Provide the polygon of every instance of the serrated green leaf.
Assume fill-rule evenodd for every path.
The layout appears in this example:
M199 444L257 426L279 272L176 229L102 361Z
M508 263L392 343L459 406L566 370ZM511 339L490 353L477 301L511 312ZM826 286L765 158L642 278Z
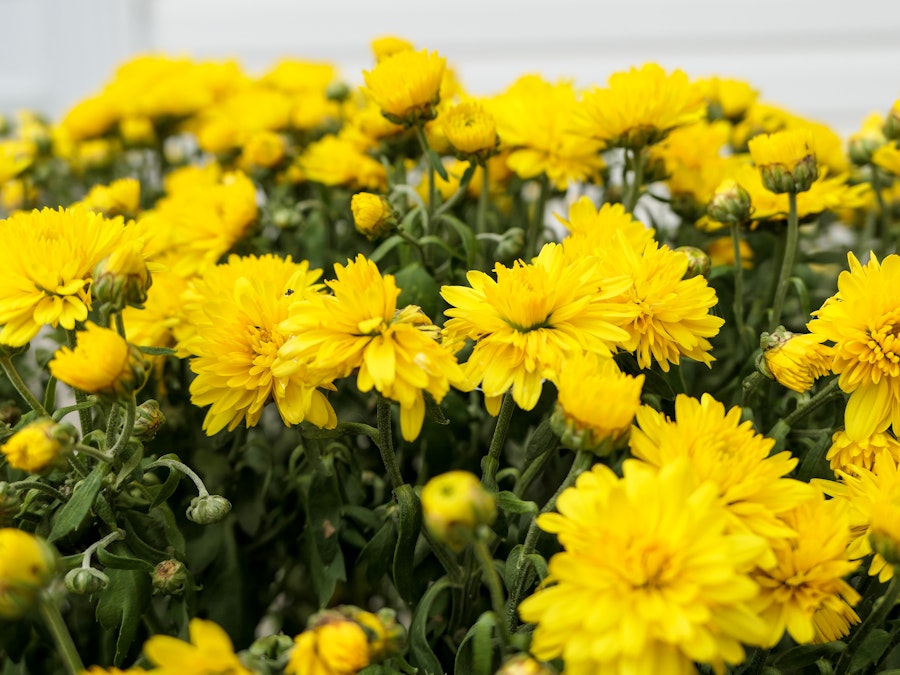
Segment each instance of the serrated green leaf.
M135 646L135 637L143 614L151 596L151 579L144 571L109 568L106 573L109 578L109 586L99 594L96 612L96 619L104 629L117 632L116 649L114 660L116 666L121 666L128 655L129 649Z
M119 553L113 553L107 548L100 547L96 552L96 556L98 560L105 568L139 570L144 572L150 574L154 571L155 565L141 558L137 557L130 551Z
M499 491L496 496L498 507L507 513L522 514L524 513L537 514L539 510L538 506L535 502L522 500L511 491Z
M420 669L423 675L443 675L444 671L439 660L431 648L431 643L428 636L428 629L431 617L432 607L443 591L450 587L450 582L446 577L442 577L427 589L416 607L410 626L409 639L410 661ZM444 619L441 624L447 624Z
M85 519L89 513L102 486L105 477L111 468L109 464L103 462L97 464L89 475L77 486L71 499L56 513L51 531L48 537L48 541L53 542L79 529Z
M397 503L397 540L394 552L392 570L395 587L403 600L411 606L415 605L418 596L416 580L414 572L414 552L421 531L422 521L421 508L418 497L410 484L405 484L398 487L394 492Z

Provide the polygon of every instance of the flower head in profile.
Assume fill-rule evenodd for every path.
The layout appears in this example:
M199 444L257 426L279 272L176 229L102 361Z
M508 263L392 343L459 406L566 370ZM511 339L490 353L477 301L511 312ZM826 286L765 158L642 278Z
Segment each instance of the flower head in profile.
M52 420L44 418L34 421L14 433L0 449L11 467L34 473L40 473L57 466L64 465L63 454L77 439L77 434L71 425L58 423Z
M838 276L838 293L827 300L819 310L812 312L815 318L807 325L811 332L834 344L833 372L840 375L839 387L850 396L845 413L845 429L850 439L860 441L891 426L895 434L900 433L900 299L900 255L888 255L882 263L874 256L863 266L852 252L848 254L849 269Z
M764 332L760 339L766 367L771 375L779 384L802 394L812 388L816 379L830 373L832 362L832 348L824 344L825 336L814 334L795 334L779 326L773 333Z
M0 619L15 619L27 612L34 604L40 591L49 585L55 574L57 566L57 557L55 552L44 540L29 533L15 528L0 528Z
M397 217L396 213L386 198L380 195L366 192L361 192L354 195L351 199L351 209L356 229L370 239L375 239L385 235L397 226Z
M770 191L778 194L803 192L809 189L818 176L818 168L814 148L812 131L806 127L756 136L749 141L748 148L752 159L759 169L764 186Z
M426 392L440 403L451 387L467 388L465 378L453 354L436 340L439 330L418 307L410 305L398 310L397 301L400 291L393 275L382 275L374 262L360 254L345 265L334 264L336 279L326 282L332 293L313 296L297 302L278 329L289 337L279 350L274 372L280 377L287 376L305 366L335 379L346 377L357 369L357 387L364 392L375 390L385 397L400 403L401 432L405 440L415 440L424 421Z
M518 607L523 620L536 624L530 652L540 660L563 658L567 673L693 673L693 662L709 663L718 672L745 659L743 644L762 644L768 628L749 606L759 590L748 574L765 548L762 538L729 532L727 513L719 502L714 485L697 478L688 462L681 460L658 471L636 460L627 460L622 479L604 464L578 476L575 487L562 492L557 503L558 512L538 516L540 528L557 535L564 550L550 559L548 579Z
M436 116L436 107L441 97L441 85L446 63L444 58L436 52L405 50L400 50L380 61L372 70L363 72L363 76L370 95L381 109L383 114L391 121L408 125L432 119Z
M441 474L430 479L422 489L421 498L424 524L435 538L455 551L461 551L468 542L472 541L479 526L492 524L497 516L496 497L484 487L478 477L467 471L457 470Z
M876 457L886 451L896 462L900 463L900 442L889 433L885 432L875 433L864 439L854 441L849 437L844 429L840 429L832 435L832 444L825 457L834 473L854 474L860 468L869 470L873 469Z
M735 122L741 119L758 97L758 91L748 82L741 80L722 78L715 76L697 81L696 85L703 93L707 103L708 116L711 120L724 119Z
M590 259L569 262L558 244L547 244L530 265L518 260L511 268L497 262L494 268L495 278L480 271L470 271L467 276L470 287L444 286L440 294L452 306L444 312L450 319L443 327L447 338L460 346L467 339L475 340L475 346L463 368L473 384L480 383L490 411L497 412L501 395L510 390L517 405L527 411L535 407L541 393L544 379L556 380L564 358L588 351L610 356L615 343L628 337L618 325L631 318L634 310L608 301L627 291L631 283L626 278L604 279Z
M78 332L76 346L72 348L65 346L56 352L49 364L50 373L59 380L78 390L110 397L126 397L142 387L147 377L146 365L140 350L127 342L117 331L86 322L84 330Z
M607 87L594 89L586 93L574 117L572 129L578 135L604 142L607 146L637 149L660 141L673 129L701 120L707 112L702 90L691 83L684 72L676 70L669 74L658 64L648 63L643 66L611 75Z
M496 127L496 122L492 114L479 102L475 100L469 100L452 107L442 114L440 121L447 140L456 152L461 156L476 159L482 162L495 153L499 142Z
M327 675L354 675L371 663L371 652L368 637L364 629L356 622L333 612L322 612L324 616L313 622L312 626L295 637L285 670L288 675L304 675L308 674Z
M154 635L144 643L144 654L154 667L153 672L159 675L183 675L188 672L194 675L220 675L225 672L231 675L254 675L241 662L235 652L231 640L225 631L213 621L195 618L189 622L189 642L165 635Z
M321 287L315 283L322 272L310 269L307 262L294 263L290 257L280 258L271 254L263 256L230 257L227 263L211 268L191 285L182 296L186 321L195 332L183 336L178 346L180 355L193 357L189 365L197 376L190 385L192 402L199 406L210 406L203 424L204 431L211 435L224 428L232 430L242 422L251 427L257 424L267 403L274 401L285 424L292 425L306 420L320 427L331 428L336 425L335 412L319 387L330 387L330 380L321 373L309 371L302 363L290 374L276 374L274 369L279 349L290 337L279 326L290 314L290 309L297 298L315 295Z

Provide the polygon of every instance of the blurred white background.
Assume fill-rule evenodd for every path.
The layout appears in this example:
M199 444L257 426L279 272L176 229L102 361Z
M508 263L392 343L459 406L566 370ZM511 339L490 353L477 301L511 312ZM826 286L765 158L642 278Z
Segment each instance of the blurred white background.
M654 60L669 69L679 67L696 77L714 74L750 80L761 92L763 99L832 125L844 135L854 130L869 111L885 111L900 94L900 0L758 0L732 3L715 0L471 0L428 2L424 0L37 0L0 0L0 112L32 107L58 118L72 103L100 88L120 62L137 53L153 51L204 58L237 58L249 73L260 73L283 56L335 62L348 82L361 83L361 71L372 66L368 43L375 37L392 33L445 55L470 92L488 94L500 91L520 75L535 71L551 79L568 78L580 85L604 85L610 73Z

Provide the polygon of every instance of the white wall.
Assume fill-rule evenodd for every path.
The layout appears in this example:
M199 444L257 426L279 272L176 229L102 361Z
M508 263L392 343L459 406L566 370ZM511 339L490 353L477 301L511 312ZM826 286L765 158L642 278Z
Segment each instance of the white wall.
M315 3L302 0L0 0L0 111L32 105L58 116L66 106L97 88L127 54L151 49L203 57L238 57L250 72L260 72L282 55L335 62L350 82L360 82L362 69L370 67L369 40L384 34L403 36L420 46L440 51L456 69L466 87L477 93L494 93L525 72L539 72L549 78L568 77L580 84L604 84L609 73L654 59L668 68L680 67L695 77L716 74L748 79L760 89L767 100L831 124L844 133L854 130L867 112L887 109L900 94L900 4L897 0L759 0L731 3L720 0L620 0L616 1L550 0L323 0Z

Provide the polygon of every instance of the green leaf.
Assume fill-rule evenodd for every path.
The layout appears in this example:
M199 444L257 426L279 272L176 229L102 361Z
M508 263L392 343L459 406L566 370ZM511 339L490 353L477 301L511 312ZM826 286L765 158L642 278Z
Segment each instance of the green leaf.
M331 563L339 553L339 535L341 527L341 515L342 501L335 473L323 467L313 472L306 496L307 528L314 538L319 557L326 565Z
M377 263L390 251L405 240L399 235L393 235L384 241L369 255L369 259Z
M135 646L135 637L143 615L151 596L151 578L143 571L109 568L106 572L110 582L108 587L99 595L96 612L97 620L105 630L118 631L114 661L116 666L121 666L128 655L129 649Z
M539 510L538 506L535 502L522 500L511 491L501 491L496 495L499 508L508 513L521 514L526 513L537 514Z
M809 665L821 658L829 658L846 648L844 642L831 642L826 644L814 645L802 645L789 649L773 660L772 665L782 670L786 670L799 669Z
M863 640L852 655L849 668L849 672L861 671L876 663L891 642L891 633L880 628L875 628L870 631Z
M141 353L153 356L168 356L176 354L176 350L172 348L164 347L142 346L137 346Z
M477 254L479 250L479 242L472 230L468 225L452 215L446 214L441 216L441 220L448 223L456 232L460 238L465 253L467 268L471 269L475 267L475 262Z
M409 646L411 661L422 671L422 675L443 675L444 671L439 660L431 648L428 636L428 630L433 606L443 591L450 587L450 582L446 577L442 577L426 590L417 606L412 618L409 635ZM443 616L440 624L445 625L447 619Z
M394 552L392 569L394 584L402 599L413 607L418 597L416 580L414 572L414 552L421 531L422 521L421 509L418 497L410 484L405 484L398 487L394 492L398 507L397 531L398 535Z
M156 486L148 487L148 491L152 497L150 508L153 509L166 501L175 491L183 476L179 471L166 467L169 472L165 481L162 485ZM176 459L178 457L171 457Z
M431 275L417 262L413 262L397 271L394 275L397 285L401 290L397 303L399 308L408 305L416 305L422 308L426 315L431 317L436 313L439 294L439 285Z
M525 455L526 462L530 463L533 460L556 447L558 442L558 438L551 428L549 418L549 416L541 421L527 440Z
M48 537L48 541L53 542L77 530L82 524L89 513L102 486L105 477L110 469L110 465L104 462L96 464L93 470L81 483L77 484L72 498L56 513L51 531Z
M392 561L392 551L396 548L397 536L397 529L393 519L388 519L369 541L361 551L357 559L357 566L365 569L366 579L373 588L383 576L387 574Z
M439 176L445 181L449 181L449 177L446 168L435 150L429 147L428 150L429 162Z
M488 611L482 614L476 622L469 630L458 647L454 668L455 675L490 675L494 672L493 663L493 636L496 626L496 618L493 612Z
M309 527L304 532L303 538L310 572L312 579L312 583L318 594L319 607L323 608L328 605L333 595L337 582L346 580L346 573L343 555L339 547L336 554L330 563L323 562L318 549L315 536Z
M98 560L105 568L118 569L140 570L150 575L154 571L155 565L141 558L135 557L130 550L126 553L118 554L113 553L107 548L100 547L96 552L96 556Z

